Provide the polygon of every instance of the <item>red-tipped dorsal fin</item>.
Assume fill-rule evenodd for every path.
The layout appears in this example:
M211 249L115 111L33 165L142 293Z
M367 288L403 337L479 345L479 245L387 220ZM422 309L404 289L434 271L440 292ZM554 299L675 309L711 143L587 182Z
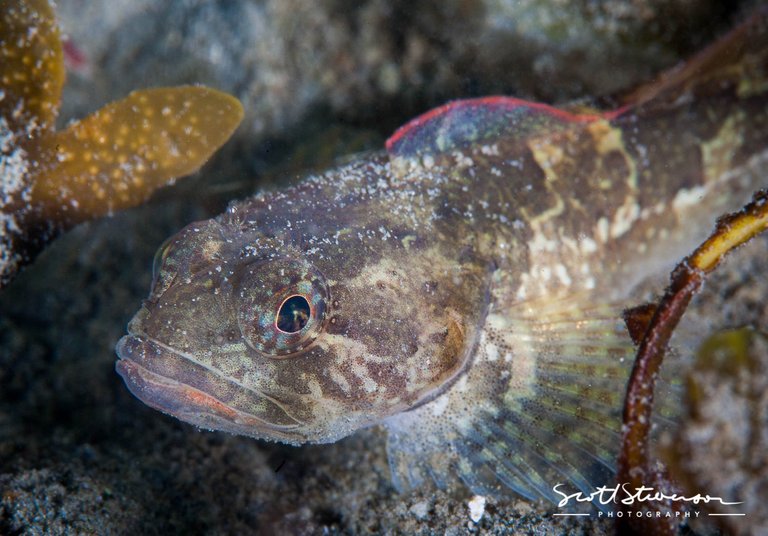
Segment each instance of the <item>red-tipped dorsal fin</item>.
M531 102L511 97L492 96L454 101L420 115L397 130L386 142L386 148L398 172L406 168L438 161L441 157L472 146L491 145L499 141L526 140L533 136L553 134L577 124L588 123L602 118L600 114L572 113L546 104Z

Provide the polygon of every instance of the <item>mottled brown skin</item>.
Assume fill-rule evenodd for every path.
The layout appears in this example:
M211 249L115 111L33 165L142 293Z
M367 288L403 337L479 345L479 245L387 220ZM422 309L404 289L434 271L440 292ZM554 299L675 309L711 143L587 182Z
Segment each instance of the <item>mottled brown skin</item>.
M759 174L768 156L768 101L766 97L766 16L762 13L704 54L737 44L742 48L729 65L706 65L706 69L676 71L661 85L644 89L636 105L613 112L577 114L500 98L464 102L434 112L392 137L388 153L373 154L282 192L265 194L234 204L220 217L188 226L161 250L152 293L118 345L118 370L133 393L153 407L199 426L292 443L336 441L362 427L379 423L389 428L389 455L397 485L414 485L429 476L442 485L457 476L479 491L502 484L526 496L556 499L551 486L566 479L583 491L610 478L616 451L622 391L633 346L619 316L635 283L672 264L708 233L717 214L740 205L765 179ZM317 305L307 326L297 334L279 333L273 325L281 303L290 295L302 295ZM489 124L481 111L490 109L510 120ZM450 122L458 117L467 129L452 138Z
M129 329L187 354L244 385L236 389L217 375L178 356L141 360L147 370L190 383L241 410L271 422L304 424L281 432L279 438L290 442L331 441L381 419L381 409L387 414L411 408L449 383L466 366L487 306L491 264L473 252L471 244L455 249L454 243L434 244L433 225L418 225L423 216L415 211L413 221L394 222L390 215L403 205L403 195L427 201L427 183L395 187L382 181L387 169L386 158L379 155L344 168L342 181L334 173L306 181L287 196L281 193L233 205L223 217L193 225L169 242L153 293ZM267 261L259 268L271 276L293 259L308 259L330 289L321 335L309 346L278 357L265 357L244 339L236 319L238 277L255 262ZM185 322L167 322L166 311L175 315L183 302ZM251 426L231 430L260 436ZM199 425L222 427L217 423L197 419ZM264 289L265 299L279 289L272 287ZM345 210L329 211L327 207L345 205ZM152 343L143 341L135 349L148 348ZM294 197L305 202L283 204ZM278 401L270 405L261 394Z

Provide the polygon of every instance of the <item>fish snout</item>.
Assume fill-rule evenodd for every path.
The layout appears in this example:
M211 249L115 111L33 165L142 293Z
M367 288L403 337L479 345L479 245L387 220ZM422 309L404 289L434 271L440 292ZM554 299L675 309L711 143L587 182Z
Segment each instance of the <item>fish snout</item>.
M164 349L146 338L135 335L126 335L119 340L116 346L116 352L119 358L115 366L118 373L131 393L147 405L168 414L175 415L180 409L178 401L174 399L181 384L171 377L167 377L167 371L162 371L163 367Z
M299 430L303 423L292 416L278 400L225 376L220 372L198 362L191 356L178 351L148 337L137 335L126 335L119 340L116 346L117 355L116 370L131 393L150 407L205 429L212 429L261 438L279 439L293 444L303 442Z
M118 342L115 349L120 360L130 360L139 363L153 357L156 358L160 357L159 347L156 345L151 345L148 340L136 335L125 335Z

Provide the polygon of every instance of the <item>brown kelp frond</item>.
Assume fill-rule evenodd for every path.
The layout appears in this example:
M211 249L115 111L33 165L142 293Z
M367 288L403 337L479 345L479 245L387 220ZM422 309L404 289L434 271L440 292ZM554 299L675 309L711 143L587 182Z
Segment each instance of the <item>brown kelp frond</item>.
M672 272L670 285L660 302L640 343L625 397L622 436L622 446L618 462L618 481L634 487L651 486L668 495L675 490L658 462L649 457L649 443L654 387L667 345L690 300L700 288L707 274L716 268L728 253L768 228L768 189L756 192L752 201L740 211L720 218L713 234ZM676 534L676 516L632 515L618 519L621 534ZM652 511L667 512L679 507L679 503L665 502L632 504L639 512Z
M43 213L69 224L97 217L144 202L152 192L175 178L194 172L228 139L242 118L243 111L237 99L219 91L203 87L187 86L136 91L124 99L110 104L64 130L42 140L40 153L51 166L42 170L34 179L32 202L43 207Z
M49 241L75 224L142 203L158 188L198 169L230 136L242 119L242 106L235 98L212 89L194 86L137 91L57 133L54 129L64 78L63 55L59 32L51 6L47 0L8 0L0 4L0 288L7 284L22 266L30 262Z
M5 0L0 9L0 117L4 118L10 131L19 134L24 133L31 134L38 130L52 129L57 114L65 73L60 35L51 6L47 0Z

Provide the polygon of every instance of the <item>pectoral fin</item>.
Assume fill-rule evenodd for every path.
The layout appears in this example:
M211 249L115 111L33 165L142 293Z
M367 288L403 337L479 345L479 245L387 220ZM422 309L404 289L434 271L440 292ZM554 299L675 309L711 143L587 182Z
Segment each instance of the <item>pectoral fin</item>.
M636 350L621 317L626 304L591 305L577 296L555 301L542 300L489 316L471 370L444 395L422 408L390 418L388 451L395 482L402 487L409 487L431 478L444 487L458 478L476 492L487 493L501 485L531 500L542 498L555 502L562 498L552 489L558 482L589 495L599 485L612 484L620 440L621 418L625 388ZM667 425L679 390L668 381L659 388L662 410L658 422Z

